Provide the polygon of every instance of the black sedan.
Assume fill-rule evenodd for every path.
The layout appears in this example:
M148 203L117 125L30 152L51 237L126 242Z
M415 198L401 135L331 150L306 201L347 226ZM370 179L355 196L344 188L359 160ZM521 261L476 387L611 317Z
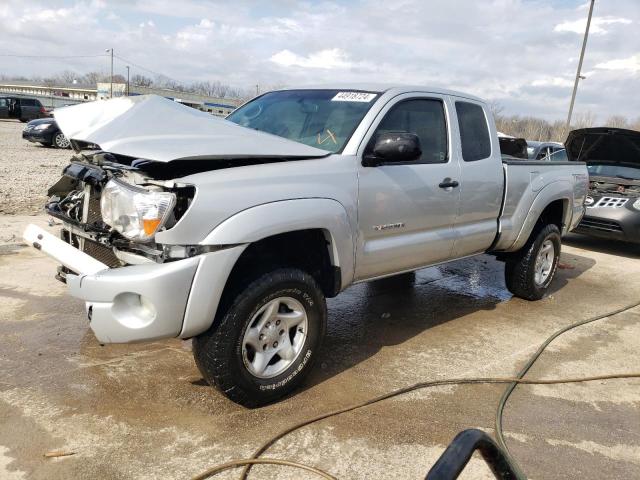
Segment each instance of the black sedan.
M30 142L39 143L46 146L53 146L59 148L70 148L71 146L69 141L60 130L58 126L53 118L44 118L30 121L26 126L22 133L22 137Z
M575 232L598 237L625 241L640 244L640 132L622 129L604 127L575 130L570 133L565 144L569 160L583 161L587 163L590 187L586 202L586 214Z

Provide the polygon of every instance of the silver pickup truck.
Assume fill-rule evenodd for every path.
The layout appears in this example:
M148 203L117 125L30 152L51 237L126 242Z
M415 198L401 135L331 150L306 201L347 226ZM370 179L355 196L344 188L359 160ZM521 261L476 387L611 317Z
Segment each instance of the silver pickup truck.
M63 222L61 238L30 225L24 235L29 243L61 262L57 277L67 283L70 294L85 301L89 323L99 342L133 342L172 337L193 338L194 358L205 379L234 401L251 407L273 401L298 386L318 355L327 319L325 298L336 296L350 285L487 252L505 262L506 285L514 295L530 300L540 299L550 285L558 264L562 235L574 228L583 216L588 177L585 165L577 162L544 162L502 158L493 119L485 102L467 94L423 87L358 87L288 89L266 93L241 106L224 121L153 95L117 99L56 110L55 119L78 153L49 192L48 213Z

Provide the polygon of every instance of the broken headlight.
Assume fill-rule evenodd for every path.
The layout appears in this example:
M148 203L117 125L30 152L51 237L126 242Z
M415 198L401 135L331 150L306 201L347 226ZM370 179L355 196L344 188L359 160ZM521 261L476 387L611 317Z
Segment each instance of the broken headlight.
M101 198L101 212L104 222L129 239L136 241L149 241L165 222L169 216L175 204L176 199L174 193L150 191L132 186L113 179L104 186Z

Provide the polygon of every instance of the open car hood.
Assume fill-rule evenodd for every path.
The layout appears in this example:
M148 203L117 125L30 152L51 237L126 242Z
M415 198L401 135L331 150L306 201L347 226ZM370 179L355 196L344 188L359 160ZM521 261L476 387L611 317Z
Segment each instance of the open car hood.
M574 161L595 162L608 162L616 164L635 164L640 165L640 132L631 130L605 127L577 129L570 132L565 143L567 154L570 160Z
M142 95L87 103L56 109L54 115L57 124L67 138L96 145L106 152L161 162L184 159L285 158L317 158L327 156L330 152L266 133L247 128L156 95Z
M499 144L502 155L506 155L511 157L523 159L528 159L527 148L527 143L525 139L505 136L499 136Z

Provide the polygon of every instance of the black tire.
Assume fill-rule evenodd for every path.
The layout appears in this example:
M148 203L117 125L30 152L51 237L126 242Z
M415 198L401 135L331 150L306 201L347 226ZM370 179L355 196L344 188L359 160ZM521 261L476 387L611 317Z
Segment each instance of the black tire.
M324 295L314 279L308 274L298 269L282 268L260 275L232 298L223 300L228 306L222 305L211 328L193 339L193 351L196 363L202 375L209 384L216 387L230 399L235 402L248 407L260 406L271 402L289 393L299 385L311 369L316 358L325 333L327 312ZM253 375L243 361L243 340L245 332L254 317L262 307L278 297L289 297L295 299L304 307L307 317L307 334L301 349L291 364L279 374L271 378L261 378Z
M543 297L552 281L556 272L560 255L561 243L561 235L558 227L554 224L536 226L528 241L521 250L510 255L506 258L505 271L505 279L508 290L516 296L528 300L538 300ZM552 241L554 248L554 256L550 273L544 282L538 283L535 279L535 267L538 254L546 240Z
M70 147L70 145L68 141L61 132L57 132L59 133L55 133L52 137L52 145L56 147L56 148L65 149Z
M18 120L22 123L25 123L29 121L27 118L21 118Z

